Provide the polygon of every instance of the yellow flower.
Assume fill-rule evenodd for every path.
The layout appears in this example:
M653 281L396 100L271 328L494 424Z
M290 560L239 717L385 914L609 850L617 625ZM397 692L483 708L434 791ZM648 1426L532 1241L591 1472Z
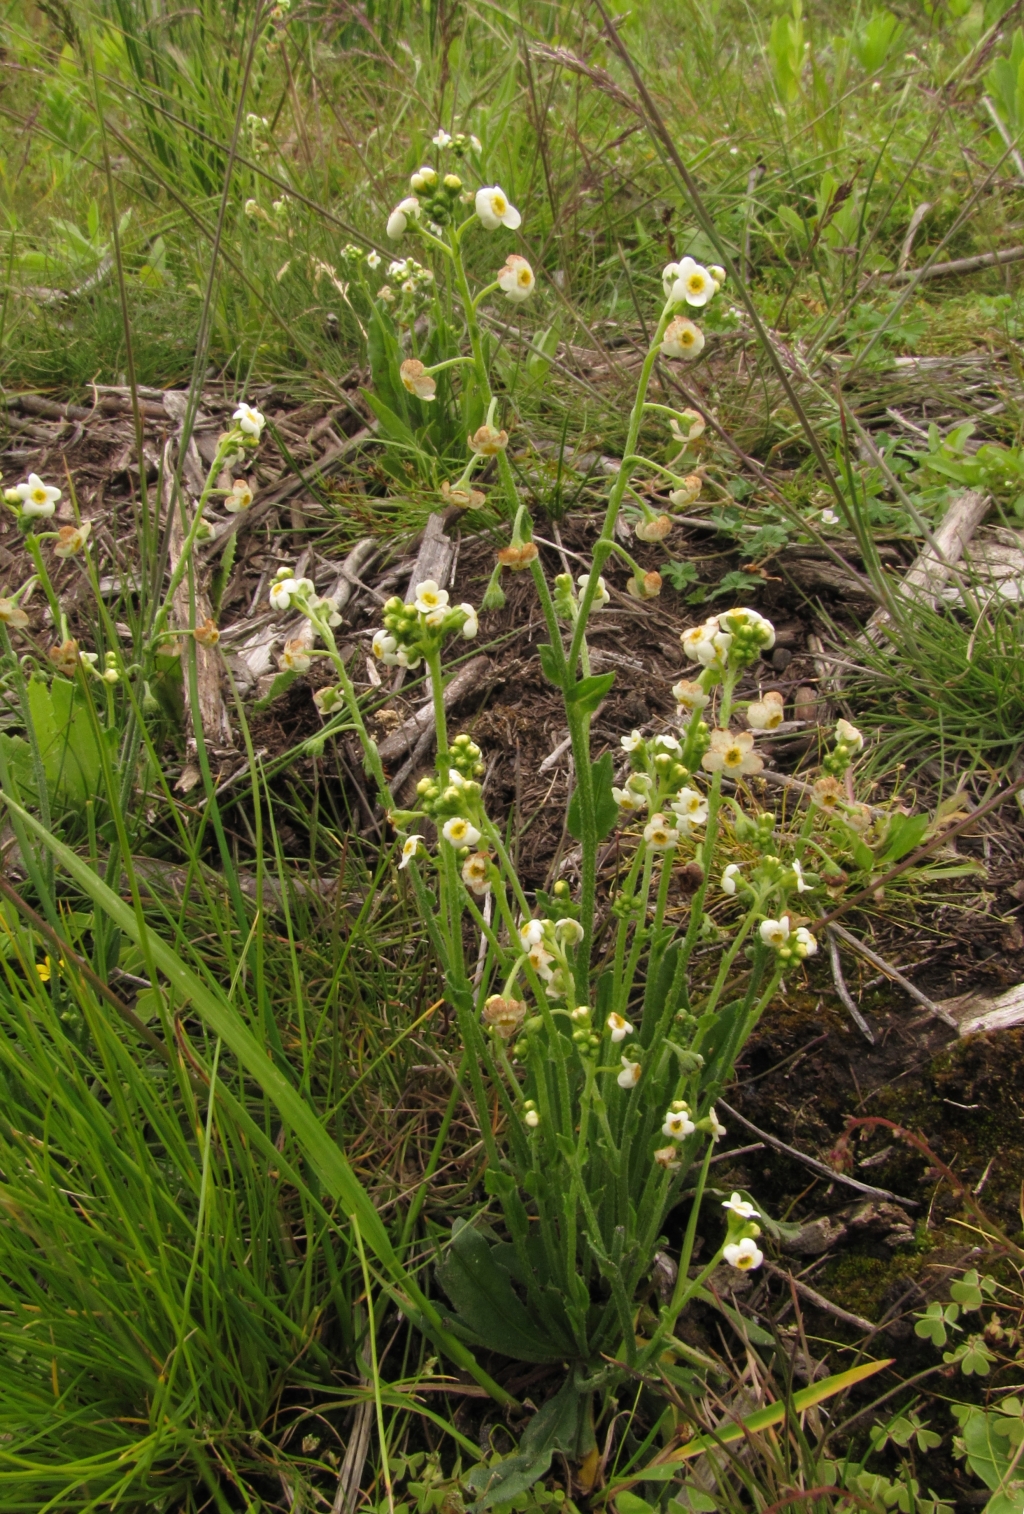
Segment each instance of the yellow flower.
M42 963L35 963L35 970L42 982L47 982L51 981L52 971L51 959L47 954Z

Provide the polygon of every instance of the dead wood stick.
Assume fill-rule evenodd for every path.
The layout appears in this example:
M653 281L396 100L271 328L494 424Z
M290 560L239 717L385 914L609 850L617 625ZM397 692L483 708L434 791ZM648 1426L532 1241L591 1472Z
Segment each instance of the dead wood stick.
M370 1433L374 1412L374 1400L368 1397L354 1409L352 1424L339 1477L338 1485L332 1508L332 1514L354 1514L357 1507L359 1489L370 1442Z
M875 1036L849 991L844 979L837 938L833 933L833 927L828 927L827 934L830 962L835 989L848 1014L871 1045L875 1045Z
M728 1115L770 1146L789 1156L824 1177L872 1197L892 1200L900 1204L920 1208L918 1201L906 1198L891 1191L872 1186L835 1170L817 1159L783 1142L778 1138L759 1128L735 1110L720 1097L716 1101L718 1107L725 1109Z
M847 1311L840 1306L834 1303L786 1270L767 1260L762 1264L768 1274L784 1281L795 1289L797 1293L815 1307L828 1313L840 1321L866 1333L874 1333L877 1327L874 1323Z
M973 271L985 267L999 266L1024 259L1024 246L975 255L946 262L936 263L918 270L901 269L888 276L893 282L908 282L915 279L922 279L946 276Z
M930 607L934 606L939 591L954 572L967 546L986 514L990 501L989 496L981 491L966 490L956 496L931 541L918 556L894 592L902 600L918 601ZM861 638L879 643L891 618L885 610L877 609L872 615Z
M423 533L417 557L412 569L405 597L407 604L415 598L418 584L431 579L441 588L448 587L454 561L455 545L444 532L445 518L441 512L435 512L430 515Z
M1009 150L1011 158L1017 171L1019 181L1024 185L1024 162L1013 138L1001 118L991 98L987 94L982 97L982 103L994 124L1005 145Z
M382 763L392 762L405 755L424 732L429 730L433 721L433 703L429 702L423 706L401 726L379 744L379 753ZM443 697L446 710L454 707L482 682L490 668L490 660L484 655L480 655L468 662L445 687Z
M898 970L878 955L861 940L836 923L828 927L829 934L838 936L869 962L898 984L916 1001L936 1017L952 1028L958 1029L957 1022L948 1011L921 991Z

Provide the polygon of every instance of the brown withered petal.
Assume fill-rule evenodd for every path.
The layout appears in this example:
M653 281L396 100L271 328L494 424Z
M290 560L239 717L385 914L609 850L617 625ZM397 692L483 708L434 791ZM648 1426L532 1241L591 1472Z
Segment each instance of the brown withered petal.
M499 995L492 995L485 1002L482 1013L482 1019L485 1026L494 1031L502 1040L509 1040L516 1034L525 1019L526 1011L526 1003L512 998L506 999Z
M674 876L682 892L687 895L694 894L704 881L704 872L701 866L695 862L691 862L675 872Z
M61 644L52 646L49 650L49 657L59 671L69 678L74 677L79 665L79 645L76 639L68 639Z
M534 542L527 542L518 546L512 545L500 550L497 555L497 560L502 566L510 568L514 572L522 571L539 556L539 550Z
M220 632L213 618L207 617L202 624L196 627L194 633L195 640L200 646L211 648L216 646L220 638Z

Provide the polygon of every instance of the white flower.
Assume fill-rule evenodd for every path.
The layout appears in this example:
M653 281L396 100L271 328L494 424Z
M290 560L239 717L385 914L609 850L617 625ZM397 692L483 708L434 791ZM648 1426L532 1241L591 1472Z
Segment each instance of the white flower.
M368 267L375 270L380 266L382 260L380 255L374 248L367 254L366 261Z
M527 954L527 959L535 972L542 981L551 984L554 977L554 972L550 965L554 960L554 956L539 944L532 946ZM562 988L557 992L565 992Z
M760 1214L749 1201L743 1200L739 1192L734 1191L728 1201L723 1201L722 1207L724 1207L733 1214L744 1220L748 1220L752 1218L759 1218Z
M411 860L423 848L423 839L421 835L415 834L407 838L402 847L402 859L399 864L399 870L406 868Z
M475 197L475 211L485 229L494 230L503 225L513 231L521 225L521 216L518 210L510 204L502 189L496 185L479 189Z
M676 816L678 829L688 831L691 827L702 825L707 821L708 805L707 797L699 791L683 786L671 804L671 809Z
M585 932L581 924L574 919L567 917L556 922L554 926L554 934L557 940L565 944L576 946L584 939Z
M414 197L410 196L402 200L389 216L386 226L386 235L391 240L400 240L404 235L408 227L409 220L418 218L420 213L419 201Z
M450 134L443 129L439 129L432 139L433 144L440 149L445 149L451 144L452 138Z
M440 589L435 580L430 579L422 582L416 586L414 605L416 610L423 615L428 615L433 611L447 606L449 601L448 590Z
M764 944L778 950L785 946L789 939L790 933L789 919L788 915L783 915L779 920L767 919L761 922L759 929L760 938Z
M662 343L662 352L668 357L691 360L699 356L705 345L705 336L696 324L686 317L678 316L671 321L666 329Z
M822 510L820 519L823 524L831 526L838 524L840 518L837 512L829 507Z
M392 666L396 664L397 640L383 628L375 632L371 644L373 655L386 664Z
M308 646L299 638L285 640L283 651L278 661L279 668L283 672L294 672L298 674L303 674L309 670L312 661Z
M580 1005L575 1008L568 1014L571 1021L577 1024L582 1024L589 1021L591 1015L591 1011L589 1007L585 1005Z
M610 597L604 577L599 575L597 582L597 586L592 603L592 609L601 609L610 602ZM577 582L582 593L585 591L590 581L591 574L583 573L578 576Z
M660 733L654 737L654 746L660 751L676 755L681 754L681 745L677 738L668 733Z
M721 771L732 777L761 771L763 767L763 758L753 750L754 737L750 732L735 732L717 729L711 733L710 747L701 757L702 766L709 772Z
M520 936L525 947L529 948L542 944L544 929L544 921L537 919L531 919L522 923L520 927Z
M679 707L679 713L693 714L697 713L706 707L710 701L710 696L706 693L698 682L689 680L681 680L672 687L672 693Z
M496 278L507 299L515 303L523 302L531 295L535 287L536 279L532 267L526 258L516 254L509 254L503 268L497 273Z
M84 548L91 532L91 520L84 520L76 527L66 525L59 528L57 544L53 548L55 557L66 559L76 554Z
M677 844L679 837L677 830L669 824L664 814L659 813L652 816L644 830L644 841L655 851L662 851L672 848Z
M721 888L727 895L734 896L737 891L737 879L740 873L740 864L730 864L724 869L721 880Z
M684 257L678 265L677 275L672 287L670 298L679 303L684 301L694 307L702 307L709 303L717 291L717 285L708 270L690 257Z
M805 927L798 927L794 933L794 940L798 957L802 959L815 955L818 949L818 943L813 934Z
M464 818L456 816L448 820L443 826L442 834L447 841L455 847L475 847L480 839L480 831Z
M464 602L457 607L464 612L466 618L461 628L461 634L466 639L473 639L477 636L479 629L479 623L476 609L469 602Z
M620 1087L627 1090L635 1087L640 1078L642 1069L640 1063L632 1062L624 1055L621 1059L622 1069L617 1076L616 1081Z
M14 629L22 629L30 624L29 617L16 602L7 597L0 597L0 621Z
M639 730L633 729L629 735L620 738L620 745L625 752L632 752L642 745L644 739Z
M811 884L807 883L804 877L801 864L798 860L794 860L791 865L791 868L795 878L795 883L798 894L808 891L812 888Z
M273 609L280 611L287 611L291 604L292 597L298 588L298 581L292 577L286 577L275 582L271 587L269 593L269 600Z
M243 402L235 411L232 418L244 434L250 436L259 441L262 429L265 423L265 418L259 410Z
M489 892L491 885L489 874L489 856L485 853L473 852L466 860L462 867L461 874L463 882L475 893L482 896Z
M634 1027L623 1017L614 1011L607 1016L606 1025L613 1043L619 1043L634 1032Z
M613 786L611 791L613 799L622 810L627 813L633 813L638 812L646 808L649 801L647 795L641 792L636 792L628 787L624 789Z
M852 746L855 752L859 752L863 749L864 741L862 733L843 717L836 722L835 734L836 740L844 746Z
M534 1108L524 1112L523 1121L526 1126L531 1129L535 1129L539 1125L540 1119L538 1112Z
M433 401L436 393L436 380L426 369L424 364L419 359L405 359L400 366L400 379L407 391L426 402Z
M701 625L689 628L680 635L680 640L684 653L688 660L695 661L699 660L698 649L706 643L711 642L713 637L719 633L719 623L716 617L711 617Z
M715 1107L712 1105L708 1112L707 1117L713 1141L717 1142L719 1140L727 1134L727 1129L720 1122L717 1116Z
M748 706L747 715L748 725L755 730L775 730L784 720L784 705L783 696L778 691L768 691L760 701L753 702Z
M224 508L230 514L240 513L248 508L252 504L253 496L252 490L248 482L243 478L233 479L231 491L224 498Z
M45 484L37 474L31 473L27 481L16 486L13 493L21 503L21 514L25 517L51 518L54 514L57 502L61 497L60 489Z
M694 1132L696 1128L686 1109L678 1111L668 1110L662 1128L662 1134L676 1141L681 1141Z
M736 1243L732 1243L725 1246L723 1252L724 1257L730 1266L742 1271L755 1269L763 1263L763 1254L753 1239L747 1237Z

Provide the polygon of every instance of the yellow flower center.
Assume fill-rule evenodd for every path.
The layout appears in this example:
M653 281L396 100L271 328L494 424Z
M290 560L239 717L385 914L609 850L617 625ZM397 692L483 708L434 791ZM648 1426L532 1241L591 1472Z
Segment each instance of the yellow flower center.
M492 198L492 209L494 213L500 217L505 213L507 206L506 202L503 196L495 194Z
M46 504L46 493L44 489L37 489L32 492L32 501L38 504Z
M678 341L681 346L686 347L693 345L694 341L694 334L692 330L688 328L684 328L679 334Z
M532 274L529 269L524 268L519 271L518 280L520 287L529 288L532 282Z
M705 286L705 279L701 274L695 273L688 278L687 285L690 292L697 293L701 292Z
M737 1258L736 1265L739 1270L749 1270L753 1262L753 1257L747 1253L743 1253Z
M741 764L743 760L743 751L737 744L726 748L723 754L723 760L726 766L737 766Z

